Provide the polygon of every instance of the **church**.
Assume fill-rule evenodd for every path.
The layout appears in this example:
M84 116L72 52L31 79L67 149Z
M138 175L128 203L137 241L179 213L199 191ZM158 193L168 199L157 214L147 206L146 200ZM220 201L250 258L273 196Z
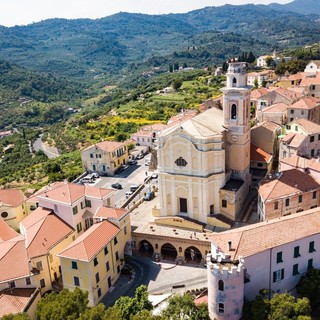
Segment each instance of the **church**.
M228 68L226 86L222 89L223 95L223 110L216 108L210 109L176 126L167 128L158 135L157 143L159 179L160 213L161 217L179 216L202 223L208 227L213 226L228 228L234 223L248 192L251 179L249 168L250 164L250 93L251 87L247 86L247 63L230 63Z

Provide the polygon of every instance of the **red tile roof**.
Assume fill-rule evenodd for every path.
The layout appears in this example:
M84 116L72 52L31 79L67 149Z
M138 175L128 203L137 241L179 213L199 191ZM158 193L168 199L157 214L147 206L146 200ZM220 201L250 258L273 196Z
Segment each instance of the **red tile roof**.
M272 157L272 155L266 152L253 144L251 144L250 151L250 159L251 161L268 163L271 161Z
M263 201L273 200L289 196L295 194L301 194L309 191L318 190L320 187L319 183L310 175L301 171L296 169L286 171L282 172L278 178L260 185L259 190L259 194Z
M232 261L239 259L240 256L245 258L288 243L314 235L319 233L320 217L320 211L318 207L307 211L284 217L230 230L223 232L208 235L209 239L223 252L227 255L229 255ZM229 250L228 241L231 241L231 250Z
M61 252L58 256L67 258L89 262L120 232L120 229L110 222L106 220L105 221L95 224L91 227L85 232L77 238L74 242Z
M21 190L13 189L4 189L0 190L0 207L3 205L5 205L13 207L17 207L23 203L25 199L24 195Z
M294 120L294 122L301 126L308 134L320 133L320 125L308 120L300 118L301 119L298 119Z
M320 77L309 77L302 79L302 80L300 84L301 87L305 87L313 85L316 85L320 84Z
M28 218L25 225L24 221L21 221L21 225L26 229L24 233L26 240L26 245L30 258L46 255L49 251L51 249L60 242L74 232L74 229L72 228L66 223L49 210L41 209L43 210L38 210L33 211L27 218ZM42 213L47 210L47 215Z
M269 92L268 89L264 88L257 88L259 89L255 89L251 91L251 100L256 100L262 96L263 95L264 95Z
M267 107L262 110L263 113L282 113L286 111L289 107L284 103L277 103L272 105L268 107Z
M127 210L118 208L104 207L100 207L97 211L94 216L94 218L103 218L107 219L110 218L114 218L118 220L122 218L127 212Z
M12 289L7 289L0 292L0 317L4 317L2 316L10 314L15 314L23 312L28 303L29 303L30 299L33 295L37 289L35 288L14 288Z
M318 98L310 97L306 97L299 100L293 104L288 108L293 109L305 109L307 110L312 109L318 105L320 105L320 101Z
M1 219L0 220L0 243L17 237L20 236L19 233L18 233L9 226L6 222Z
M292 157L281 159L280 162L283 163L287 164L295 168L303 168L301 169L309 168L316 171L320 171L320 164L319 159L307 159L302 157L296 156L292 156Z
M85 149L86 150L93 148L94 146L100 149L104 150L108 152L112 152L126 145L122 142L110 141L101 141L103 142L96 143L96 144Z

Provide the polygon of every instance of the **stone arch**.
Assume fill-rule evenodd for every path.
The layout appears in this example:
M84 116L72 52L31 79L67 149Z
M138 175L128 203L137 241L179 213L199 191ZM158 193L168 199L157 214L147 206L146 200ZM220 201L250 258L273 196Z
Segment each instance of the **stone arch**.
M232 81L232 87L236 87L237 83L237 79L234 77Z
M178 253L176 249L173 245L169 243L166 243L162 245L161 250L161 254L163 259L166 260L175 260L177 257Z
M224 291L224 284L223 280L220 279L218 282L218 290L220 291Z
M139 247L138 245L139 253L142 255L148 256L152 256L154 252L154 249L152 245L149 241L145 240L143 240L139 242Z
M185 259L187 263L197 263L201 262L202 258L202 255L199 249L193 246L192 246L185 248L185 254L184 252Z
M236 119L237 117L237 106L236 104L232 104L231 109L231 119Z

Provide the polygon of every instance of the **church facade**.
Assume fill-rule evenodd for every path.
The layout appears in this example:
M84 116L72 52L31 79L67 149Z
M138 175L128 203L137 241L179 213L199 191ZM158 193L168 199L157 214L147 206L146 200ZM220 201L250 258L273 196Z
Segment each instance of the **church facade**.
M178 125L164 130L158 136L158 159L160 202L160 213L162 217L179 215L209 225L228 227L235 221L249 188L251 178L249 173L250 159L250 89L247 85L247 72L245 63L230 63L227 75L227 82L226 87L222 89L224 95L223 100L223 110L216 108L210 109Z

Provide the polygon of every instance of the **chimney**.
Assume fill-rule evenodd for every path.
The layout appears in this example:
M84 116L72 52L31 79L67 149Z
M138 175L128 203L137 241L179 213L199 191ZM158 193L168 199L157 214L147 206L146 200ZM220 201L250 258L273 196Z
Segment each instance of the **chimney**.
M233 250L232 249L232 241L228 241L229 251Z

